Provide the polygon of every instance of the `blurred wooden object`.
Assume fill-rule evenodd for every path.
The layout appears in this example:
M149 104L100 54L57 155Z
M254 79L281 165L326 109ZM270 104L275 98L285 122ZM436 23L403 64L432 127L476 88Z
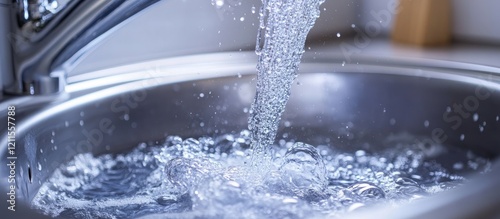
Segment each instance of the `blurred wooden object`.
M391 36L393 41L400 43L417 45L420 46L440 46L448 44L451 39L451 8L449 0L399 0L399 11L396 16Z

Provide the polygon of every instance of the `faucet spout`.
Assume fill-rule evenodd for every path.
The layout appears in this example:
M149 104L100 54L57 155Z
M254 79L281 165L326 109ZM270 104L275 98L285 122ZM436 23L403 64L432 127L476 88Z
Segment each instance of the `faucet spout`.
M106 36L113 28L138 12L160 0L142 0L138 1L116 0L91 1L79 0L19 0L15 1L1 0L0 5L4 13L0 15L7 19L8 25L1 25L4 29L0 31L8 42L0 42L0 46L6 46L8 58L2 58L3 73L1 80L4 93L18 95L31 95L56 93L64 89L66 75L68 71L85 52L98 41Z

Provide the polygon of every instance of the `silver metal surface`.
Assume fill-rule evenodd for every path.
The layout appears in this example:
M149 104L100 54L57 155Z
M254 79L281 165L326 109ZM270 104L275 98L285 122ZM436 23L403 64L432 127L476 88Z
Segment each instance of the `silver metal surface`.
M105 70L100 73L108 73L106 77L95 79L95 72L69 79L68 93L55 102L42 104L30 103L30 98L19 101L16 136L18 205L26 208L40 186L59 165L71 159L75 154L90 152L96 154L125 152L143 142L161 141L168 135L191 136L211 135L239 131L247 127L248 114L243 109L249 109L254 93L255 54L241 53L200 55L153 61ZM281 133L285 132L295 139L312 144L324 143L324 136L334 136L329 144L341 150L356 150L369 143L371 150L385 149L387 137L407 132L424 144L442 144L448 147L467 149L495 160L500 153L500 123L495 118L500 115L500 82L499 69L453 63L424 60L380 60L364 57L359 64L341 65L342 59L326 56L323 60L305 56L297 82L294 87L282 121L290 121L291 127L281 126ZM488 219L500 214L493 206L500 206L500 191L496 189L500 177L498 165L494 165L493 172L479 176L471 175L472 181L458 188L401 208L376 210L373 214L396 218L472 218L478 215ZM463 118L458 126L444 118L447 108L456 104L462 104L472 98L477 98L478 106L474 110L487 125L483 132L479 130L476 122L471 117ZM0 157L2 163L7 162L6 135L0 139L1 148ZM0 193L5 195L7 186L6 181L0 181ZM1 178L6 178L8 173L6 165L1 165ZM30 210L25 210L30 218L43 217ZM435 135L436 128L442 131L447 139ZM435 158L446 164L447 155ZM350 127L350 136L346 135L345 125ZM460 134L466 134L466 140L460 141ZM7 214L6 206L2 206L1 212ZM423 125L426 120L431 124L428 128ZM121 76L115 76L118 72L125 73ZM11 104L8 100L2 106Z
M105 36L111 29L138 12L159 0L129 1L122 0L112 1L90 1L76 0L72 1L60 0L27 0L23 1L2 1L2 16L6 17L8 25L1 25L1 32L5 37L1 38L3 44L10 44L5 48L9 53L6 59L2 59L1 65L10 65L9 72L2 72L3 91L10 94L21 95L48 94L57 93L63 89L67 72L67 66L62 64L68 61L75 62L83 55L84 51L89 49Z
M40 31L47 26L48 22L58 13L67 6L69 0L28 0L24 1L16 1L17 11L17 19L21 28L23 36L28 36L35 33Z

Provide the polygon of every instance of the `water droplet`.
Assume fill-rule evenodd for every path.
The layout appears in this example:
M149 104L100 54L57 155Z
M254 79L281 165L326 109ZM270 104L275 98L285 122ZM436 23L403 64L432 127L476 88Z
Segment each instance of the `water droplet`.
M463 169L464 165L463 163L459 162L458 162L454 164L453 167L454 169L459 170Z
M460 135L460 140L463 141L464 141L465 137L465 135L463 134Z
M425 120L424 123L424 127L427 127L425 128L429 127L430 123L428 120Z
M291 126L291 122L289 121L285 121L284 124L285 127L290 127Z
M256 13L256 8L257 7L253 6L251 8L251 13L254 14Z
M206 125L202 122L200 122L200 127L204 127Z
M238 20L243 21L246 19L244 17L239 17L241 18Z
M129 121L130 117L129 118L129 114L125 114L124 113L123 118L125 121Z
M479 120L479 116L476 112L474 115L473 113L473 121L476 122Z
M342 36L340 35L342 34L338 33L336 35L338 38Z
M69 122L67 121L65 121L65 127L69 127Z
M84 121L82 120L79 121L80 126L83 126L84 125Z
M200 93L199 96L199 97L203 98L205 96L204 93Z
M81 118L82 117L86 114L82 111L80 113Z
M395 125L396 124L396 120L393 118L391 118L389 122L391 126L392 125Z
M39 171L43 170L42 169L42 167L41 163L38 162L37 166Z
M222 8L223 5L224 7L224 0L212 0L212 5L215 5L217 9L218 8Z
M351 24L351 27L354 28L357 26L355 24Z

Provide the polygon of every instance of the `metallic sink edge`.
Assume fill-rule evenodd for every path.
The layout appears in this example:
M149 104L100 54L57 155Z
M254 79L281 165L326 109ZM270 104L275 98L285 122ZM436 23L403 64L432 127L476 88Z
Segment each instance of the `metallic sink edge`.
M4 112L8 105L30 106L36 104L41 105L53 102L60 102L73 97L78 93L84 93L120 84L149 79L159 80L159 78L176 76L182 81L182 76L190 77L194 74L199 76L214 77L240 73L241 75L254 74L257 60L255 52L242 52L212 53L154 60L106 69L68 77L66 91L58 94L6 98L0 102L0 112ZM318 64L323 64L320 70L327 72L351 72L376 73L383 74L388 73L402 75L429 77L437 78L436 72L444 72L441 76L442 80L454 77L458 80L470 83L486 82L485 86L496 87L500 84L500 68L449 61L414 58L381 58L370 56L352 56L359 64L350 64L342 65L344 57L334 53L323 53L318 56L306 53L300 66L299 73L305 73L314 71L318 72ZM472 77L483 81L471 81ZM412 73L407 73L409 69L416 70Z
M175 64L179 65L178 70L182 72L174 75L170 73L161 72L151 77L139 77L145 73L140 71L129 73L137 77L131 77L131 80L115 81L104 85L105 89L80 96L45 110L32 116L20 129L24 129L48 116L54 115L76 105L84 104L99 98L107 97L131 90L130 88L139 89L145 88L140 86L129 86L133 84L139 85L148 80L155 80L158 82L153 86L158 86L172 83L228 76L235 76L234 68L241 70L243 64L248 71L241 74L252 74L254 69L254 63L246 55L241 57L236 55L236 57L240 62L233 63L223 59L216 63L217 68L210 69L209 73L201 74L192 69L199 69L202 64L192 65L193 56L180 58L187 62L180 65L178 61L167 60L167 63ZM371 212L365 213L365 216L381 215L384 218L414 218L421 217L432 212L442 212L431 217L448 218L472 217L475 215L465 215L464 212L457 210L457 206L452 205L457 202L453 197L457 198L461 194L457 194L453 190L396 209L386 208ZM500 180L500 162L496 161L492 172L483 176L478 176L458 189L470 192L460 198L460 203L464 203L464 199L468 199L473 196L477 202L477 195L492 194L500 198L494 188ZM455 75L448 73L441 73L432 76L439 78L456 80L464 82L475 83L483 81L480 76L469 73L465 76L461 75ZM376 69L385 70L387 74L395 74L413 76L417 76L412 74L404 74L399 70L406 69L403 65L388 67L383 63L374 61L378 64L374 66L368 65L362 65L366 67L360 72L366 72L363 70ZM320 69L335 69L338 71L350 68L337 66L330 64L325 66L328 62L318 64L305 62L304 69L309 73L308 69L318 65ZM475 206L480 210L491 210L491 206L500 203L497 198L495 203L479 203L481 202L469 203L471 206ZM79 86L83 83L95 82L101 80L106 80L114 76L110 76L97 79L76 81L69 86ZM466 71L479 71L485 74L497 74L498 72L485 71L484 69L477 69L473 65ZM210 55L201 55L196 57L207 58L208 63L214 63L218 56ZM487 179L487 184L478 189L474 182ZM414 211L410 211L407 209L422 209L431 210L426 212ZM75 89L74 92L84 92L92 89L88 87L80 90ZM489 82L491 86L495 86L500 91L500 84L493 82ZM156 62L159 64L165 60L159 60L151 62L146 62L149 64ZM355 217L363 215L363 211L352 216ZM141 68L145 63L138 63L136 67ZM360 68L351 68L351 71L360 71ZM119 71L127 67L118 67L115 71ZM427 206L430 202L439 204L432 206ZM499 76L494 76L493 81L497 81ZM171 65L159 67L168 69ZM34 99L28 98L24 101L29 102ZM229 54L220 54L222 58ZM421 60L418 60L413 64L417 65ZM231 67L218 65L234 65ZM1 145L5 145L4 140ZM454 210L457 214L452 214ZM67 93L71 95L72 91ZM31 215L30 218L36 218ZM41 217L46 216L37 215Z
M235 52L213 53L175 57L135 63L128 65L120 66L68 77L67 82L71 84L94 79L126 73L137 73L144 72L152 76L168 76L172 70L180 71L202 66L212 68L214 71L219 70L225 65L240 65L244 64L249 65L253 65L253 71L257 63L257 57L253 51L245 51L243 52ZM331 64L338 72L344 68L357 68L358 65L369 66L399 67L407 69L412 68L421 69L443 70L448 72L452 71L456 73L469 73L468 76L473 76L480 73L485 74L500 75L500 68L475 64L443 60L415 58L401 57L376 57L368 55L360 55L352 56L351 62L345 63L345 57L337 53L321 53L317 54L305 53L303 57L300 69L305 65L312 63L316 64L318 63ZM340 66L342 62L346 66ZM210 69L203 69L205 71Z

